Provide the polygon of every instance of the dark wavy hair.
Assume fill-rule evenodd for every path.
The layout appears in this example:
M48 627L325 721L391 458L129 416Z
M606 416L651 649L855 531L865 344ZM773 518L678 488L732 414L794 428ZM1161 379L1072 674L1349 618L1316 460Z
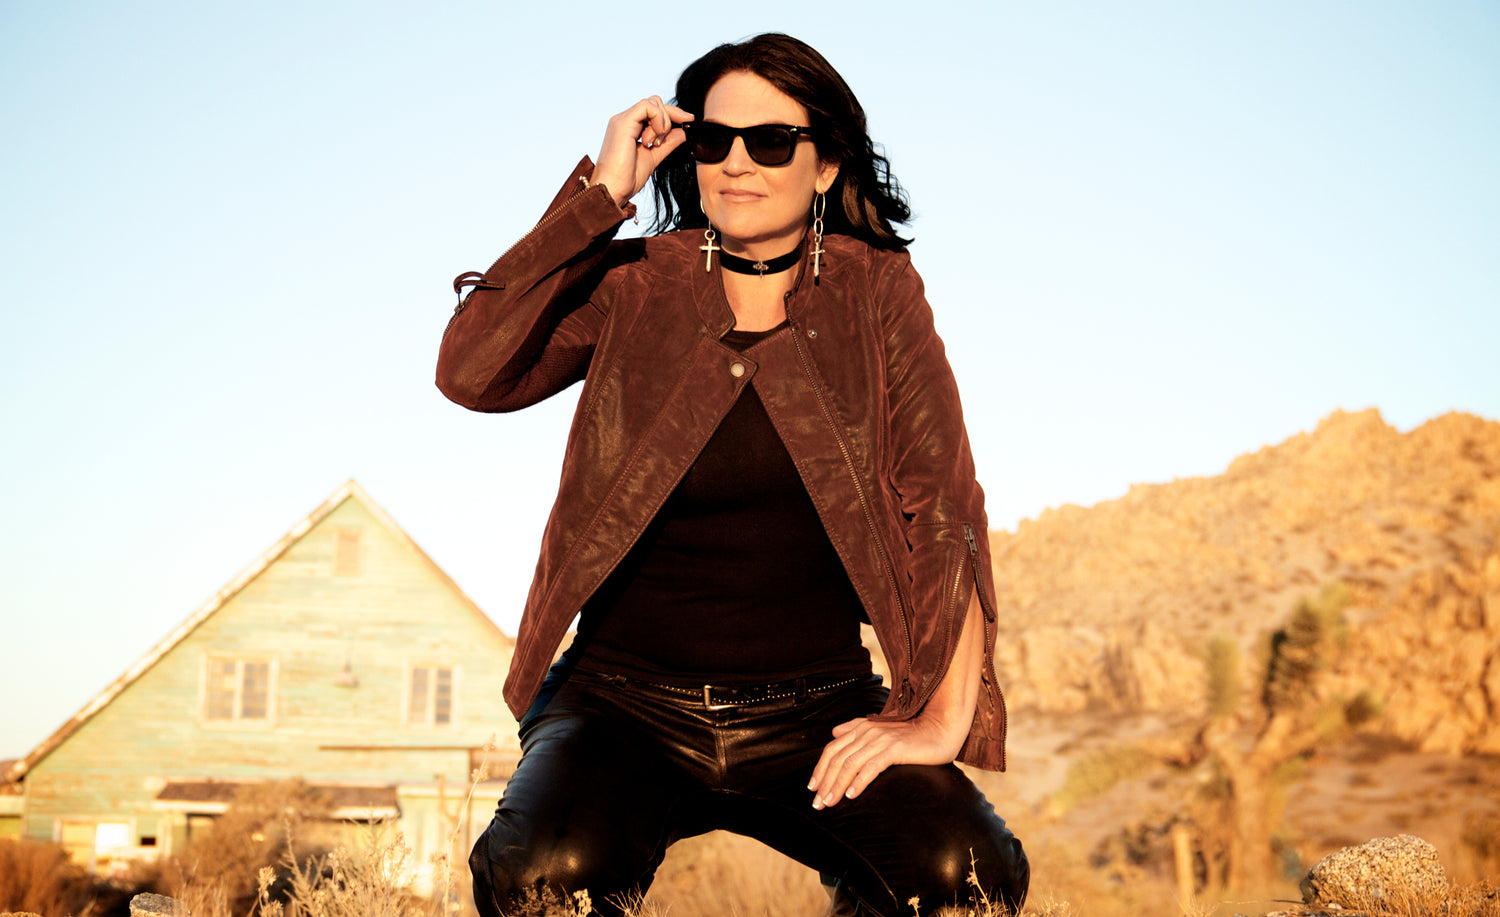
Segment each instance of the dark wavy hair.
M674 103L701 119L708 90L721 78L730 72L749 72L761 77L807 109L817 151L822 161L839 163L839 175L827 193L834 203L824 215L825 232L847 234L880 249L901 250L912 241L897 235L893 224L905 224L912 218L906 194L868 134L866 114L847 83L820 53L800 40L781 33L765 33L738 43L719 45L689 65L678 78ZM659 165L651 178L655 215L650 232L707 227L707 219L701 211L695 163L684 144Z

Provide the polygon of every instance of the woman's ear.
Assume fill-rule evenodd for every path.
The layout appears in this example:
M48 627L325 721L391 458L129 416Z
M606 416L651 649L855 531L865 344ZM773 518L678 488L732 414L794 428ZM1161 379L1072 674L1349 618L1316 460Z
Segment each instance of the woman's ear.
M815 183L815 190L819 193L826 193L835 181L838 175L840 167L837 161L822 161L820 165L819 173Z

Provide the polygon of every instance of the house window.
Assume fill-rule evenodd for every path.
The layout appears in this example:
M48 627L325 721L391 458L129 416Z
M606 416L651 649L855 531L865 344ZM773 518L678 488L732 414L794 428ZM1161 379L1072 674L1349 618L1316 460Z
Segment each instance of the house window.
M213 722L269 722L273 689L272 664L267 660L215 657L208 657L204 695L204 719Z
M335 576L358 576L361 570L360 543L360 530L351 528L337 529L336 538L334 572Z
M412 666L410 671L407 712L407 720L409 724L443 726L451 724L454 718L455 680L454 668L445 666Z
M92 872L101 870L109 864L113 858L126 853L130 845L132 826L128 823L118 823L68 820L62 822L56 836L72 861Z

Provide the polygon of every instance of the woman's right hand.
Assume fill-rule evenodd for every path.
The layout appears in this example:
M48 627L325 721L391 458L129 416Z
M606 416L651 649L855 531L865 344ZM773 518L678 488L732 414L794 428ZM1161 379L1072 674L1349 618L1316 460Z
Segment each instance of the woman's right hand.
M660 96L653 96L642 100L609 120L604 141L589 184L604 184L618 205L623 208L630 199L643 188L651 173L668 155L685 141L686 135L682 128L672 126L674 121L680 124L693 120L693 115L682 109L665 103Z

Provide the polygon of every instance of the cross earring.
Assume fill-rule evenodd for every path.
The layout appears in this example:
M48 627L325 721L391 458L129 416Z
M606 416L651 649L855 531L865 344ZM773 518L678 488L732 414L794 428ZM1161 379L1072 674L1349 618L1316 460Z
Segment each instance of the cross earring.
M815 199L813 207L813 273L815 278L819 278L820 270L820 256L825 253L821 246L823 237L823 217L826 207L826 200L823 193L819 192Z

